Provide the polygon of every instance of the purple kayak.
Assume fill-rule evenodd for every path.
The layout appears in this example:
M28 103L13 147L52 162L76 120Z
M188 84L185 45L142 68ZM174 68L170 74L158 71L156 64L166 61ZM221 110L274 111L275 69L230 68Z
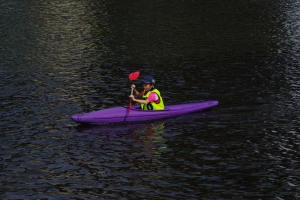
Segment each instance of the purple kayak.
M183 115L194 112L207 109L218 105L218 101L214 100L212 101L208 101L202 102L181 104L165 106L165 110L141 110L139 106L132 106L128 115L127 111L128 107L124 106L115 107L91 112L87 113L76 114L71 117L75 122L85 124L99 124L108 123L125 122L129 122L150 120L173 117Z

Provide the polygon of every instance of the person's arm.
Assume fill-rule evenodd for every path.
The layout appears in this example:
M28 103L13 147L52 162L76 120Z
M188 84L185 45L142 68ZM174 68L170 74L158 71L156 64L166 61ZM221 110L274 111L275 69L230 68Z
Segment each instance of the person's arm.
M136 96L140 97L141 96L139 91L134 88L134 92Z
M151 102L153 102L157 104L160 102L160 100L158 99L160 99L158 95L154 92L151 92L147 99L148 100ZM159 102L157 102L158 100Z
M135 95L140 97L141 96L139 91L137 90L135 85L133 83L131 87L132 88L133 88Z
M141 104L148 104L150 101L146 99L147 100L140 99L136 99L135 100L134 95L131 95L129 96L133 99L131 100Z

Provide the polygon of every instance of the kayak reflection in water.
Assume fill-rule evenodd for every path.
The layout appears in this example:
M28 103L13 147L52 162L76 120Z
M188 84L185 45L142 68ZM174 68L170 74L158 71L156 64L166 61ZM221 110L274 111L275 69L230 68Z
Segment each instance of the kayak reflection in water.
M129 96L132 100L133 101L134 101L141 104L141 109L146 110L162 110L164 109L164 105L163 100L161 96L159 91L155 88L154 87L155 81L153 77L151 76L145 76L142 81L143 83L143 85L144 91L140 92L137 90L135 85L133 83L131 87L132 89L133 87L135 95L139 98L143 98L141 99L136 99L133 94Z

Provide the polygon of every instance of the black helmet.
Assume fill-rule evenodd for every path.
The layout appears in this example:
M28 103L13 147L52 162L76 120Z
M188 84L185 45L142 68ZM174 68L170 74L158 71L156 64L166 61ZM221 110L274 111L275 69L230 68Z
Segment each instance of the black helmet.
M155 81L153 77L152 76L148 76L148 75L144 77L142 81L144 83L155 84Z

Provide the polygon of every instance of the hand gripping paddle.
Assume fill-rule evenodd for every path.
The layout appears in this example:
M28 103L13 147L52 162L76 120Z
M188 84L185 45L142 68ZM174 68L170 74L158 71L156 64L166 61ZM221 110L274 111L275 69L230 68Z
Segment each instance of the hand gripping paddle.
M131 72L133 73L129 74L129 80L132 81L132 85L133 83L139 76L140 72L138 71L134 71L136 72ZM132 101L130 98L129 106L128 107L127 114L129 114L131 106L132 106ZM131 88L131 95L133 95L133 88Z

